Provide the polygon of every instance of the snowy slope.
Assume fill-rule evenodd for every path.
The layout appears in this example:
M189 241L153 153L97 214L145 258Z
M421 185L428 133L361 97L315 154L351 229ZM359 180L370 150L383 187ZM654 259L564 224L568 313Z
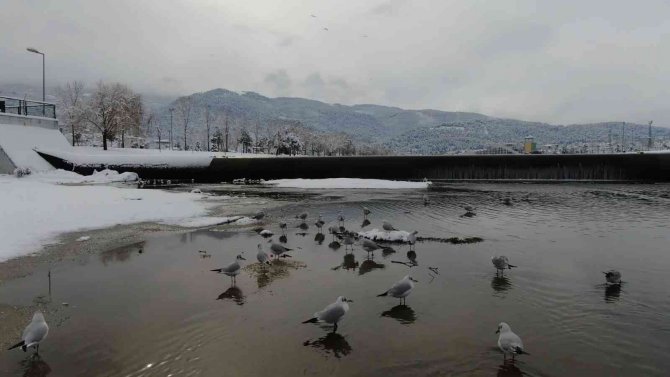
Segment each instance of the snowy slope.
M427 189L432 182L395 181L391 180L368 179L350 178L328 178L326 179L286 179L270 180L262 182L265 184L286 188L326 189Z
M0 146L17 167L28 167L33 171L40 171L53 170L53 167L33 150L35 148L47 148L51 150L70 150L71 148L64 136L58 130L39 127L16 125L0 124Z

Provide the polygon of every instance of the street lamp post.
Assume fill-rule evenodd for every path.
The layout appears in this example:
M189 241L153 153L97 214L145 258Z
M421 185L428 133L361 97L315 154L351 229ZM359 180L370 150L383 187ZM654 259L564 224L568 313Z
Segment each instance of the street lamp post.
M169 137L170 141L170 150L172 150L173 146L173 114L174 108L170 107L172 108L169 108L170 114L170 133Z
M27 48L27 51L30 52L42 55L43 61L43 95L42 99L43 105L42 104L43 110L43 116L45 116L45 103L44 105L45 99L45 53L41 52L34 48Z

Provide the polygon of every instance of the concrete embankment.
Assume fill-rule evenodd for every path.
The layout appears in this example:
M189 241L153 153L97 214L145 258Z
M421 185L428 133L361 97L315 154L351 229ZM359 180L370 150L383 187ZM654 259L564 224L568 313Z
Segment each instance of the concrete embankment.
M334 178L339 177L405 180L417 180L426 178L432 180L540 181L623 181L670 182L670 154L655 153L580 155L470 155L448 156L368 156L346 157L280 157L258 158L214 158L209 166L198 168L165 168L136 166L132 167L108 165L92 166L76 166L57 156L44 153L39 154L56 167L76 171L83 174L89 174L95 169L108 168L121 171L135 171L144 179L176 179L200 182L212 182L231 181L238 178L259 179L298 178Z

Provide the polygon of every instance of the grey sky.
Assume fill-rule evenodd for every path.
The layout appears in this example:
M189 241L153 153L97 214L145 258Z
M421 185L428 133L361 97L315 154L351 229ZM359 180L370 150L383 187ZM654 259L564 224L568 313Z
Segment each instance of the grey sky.
M39 57L24 51L28 45L46 51L50 85L76 79L91 83L101 79L124 82L144 93L186 94L220 87L238 91L252 90L270 96L299 96L344 104L373 103L405 107L479 112L495 116L563 123L622 120L645 123L653 118L659 126L670 126L670 2L611 0L510 1L388 0L353 1L259 0L159 0L71 1L3 0L0 17L0 82L39 83L41 64Z

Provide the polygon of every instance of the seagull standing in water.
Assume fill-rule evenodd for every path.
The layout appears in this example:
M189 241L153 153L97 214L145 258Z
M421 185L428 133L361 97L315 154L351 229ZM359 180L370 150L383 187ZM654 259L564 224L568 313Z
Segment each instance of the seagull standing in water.
M258 250L257 257L258 262L262 264L267 264L269 265L270 263L268 254L263 251L261 243L257 245Z
M495 267L497 271L495 272L504 272L505 269L510 269L518 266L509 264L508 258L506 256L502 255L503 256L496 256L492 257L492 262Z
M379 245L372 241L367 239L363 239L362 244L363 249L368 253L370 253L381 248Z
M611 285L621 284L621 274L619 271L615 270L610 270L602 273L605 274L606 282Z
M511 353L513 361L516 354L529 354L524 351L523 343L520 337L513 332L508 324L502 321L498 326L496 333L499 333L498 344L499 349L503 352L504 358L506 360L507 355Z
M371 212L367 207L363 207L364 220L365 219L367 219L367 217Z
M429 199L427 194L424 194L423 197L423 202L424 206L427 206L429 203Z
M313 317L301 323L316 323L321 321L330 324L334 324L333 333L337 331L338 323L342 318L348 311L349 307L348 303L353 301L349 300L342 296L339 296L334 303L332 303L327 306L321 311L315 313Z
M282 232L282 235L285 235L285 231L287 227L287 223L285 222L281 222L280 221L279 226Z
M410 247L410 250L413 250L415 243L416 245L418 231L414 230L416 231L414 231L408 235L407 240L408 243Z
M340 212L339 211L338 218L338 224L340 227L344 227L344 221L345 219L342 213Z
M383 221L382 227L385 231L389 232L391 231L395 231L397 230L392 224L387 221Z
M319 230L321 232L323 227L325 223L322 219L322 216L320 215L319 214L318 219L315 223L315 225Z
M390 289L383 293L377 296L380 297L391 296L400 299L400 305L406 304L406 297L410 294L414 287L414 282L418 281L407 275L402 279L394 284Z
M241 255L237 255L234 262L224 267L216 269L210 270L213 272L223 273L224 274L231 277L231 282L234 284L236 280L236 276L240 273L241 267L240 260L247 260Z
M22 336L22 340L8 349L9 350L20 347L25 353L29 347L35 348L35 353L39 355L39 344L48 336L49 328L42 313L38 311L34 313L31 323L24 329Z
M265 213L263 211L259 211L259 212L255 214L252 218L252 219L256 220L260 220L264 218L265 217Z
M347 249L347 247L351 247L352 252L353 250L353 246L355 241L353 237L351 235L347 234L344 238L345 252Z
M305 212L304 212L300 214L299 217L300 219L304 221L308 216L309 215Z
M272 254L276 256L274 257L279 257L286 252L293 250L290 248L288 248L280 244L276 243L273 242L270 247Z

